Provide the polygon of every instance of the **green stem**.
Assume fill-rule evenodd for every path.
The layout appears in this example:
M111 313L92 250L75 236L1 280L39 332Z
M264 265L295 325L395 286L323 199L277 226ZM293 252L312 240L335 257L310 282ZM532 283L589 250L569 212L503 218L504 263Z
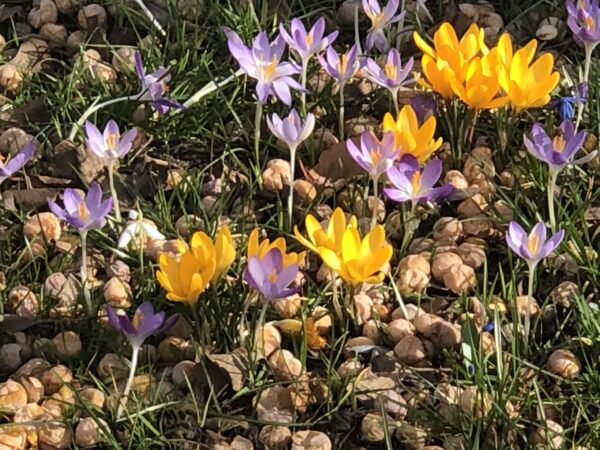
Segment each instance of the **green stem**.
M551 229L554 233L556 230L555 205L554 197L558 171L551 168L549 174L547 189L547 199L548 203L549 215Z
M114 179L115 161L111 161L108 166L108 170L109 182L110 190L113 202L113 206L115 211L115 220L120 224L122 220L120 209L119 201L115 186Z
M255 164L255 171L259 185L262 184L261 173L260 148L261 126L263 110L262 102L257 101L256 105L255 118L254 142Z
M85 305L86 310L87 314L91 315L93 314L93 310L90 292L87 283L88 279L87 266L87 230L80 230L81 248L81 260L80 277Z
M401 258L405 254L411 239L418 225L415 212L416 212L417 203L412 201L410 212L404 215L404 233L401 246L400 253Z
M125 96L112 99L106 101L101 103L92 103L72 128L68 136L68 140L73 141L77 133L78 129L80 129L88 118L97 111L107 106L120 102L134 100L139 100L140 94L132 96Z
M263 298L263 303L260 314L257 326L256 326L255 330L257 330L260 332L261 344L263 351L265 347L265 343L264 336L265 334L263 328L265 323L267 310L269 305L269 302ZM257 362L256 354L257 356L256 348L253 352L254 354L254 362ZM256 344L256 337L254 341Z
M585 44L585 56L584 67L583 82L587 84L589 80L589 75L591 63L591 57L594 50L597 44L589 45L591 44ZM578 112L575 127L575 131L577 131L583 117L583 113L587 102L580 101L578 105Z
M293 199L294 189L295 163L295 159L297 147L298 146L294 145L290 147L290 164L291 176L290 180L291 180L289 189L288 200L288 214L290 230L292 229L293 225Z
M301 106L304 117L306 117L306 92L305 92L307 81L308 64L308 60L303 59L302 61L301 84L304 90L301 93Z
M374 175L372 179L373 179L373 185L374 199L372 215L371 228L374 228L377 224L378 201L378 185L379 175ZM367 199L367 207L368 205L368 197Z
M332 288L332 301L334 308L336 314L341 324L344 317L343 311L341 307L339 302L336 275L335 271L331 270L330 272L331 276Z
M535 268L535 264L530 264L529 267L528 281L527 304L525 315L524 331L525 335L525 346L527 352L528 350L529 341L530 325L530 316L531 306L533 302L533 287Z
M127 402L132 386L138 362L139 350L139 346L135 345L137 346L132 346L132 353L130 369L129 375L126 384L123 394L121 398L117 412L117 419L119 419L122 413L123 409Z
M397 90L393 90L391 91L394 107L396 116L399 112L400 111L398 99L398 92Z
M344 142L344 117L345 113L344 98L344 89L345 83L340 83L339 90L340 103L339 114L339 125L340 131L339 129L340 137L340 142Z

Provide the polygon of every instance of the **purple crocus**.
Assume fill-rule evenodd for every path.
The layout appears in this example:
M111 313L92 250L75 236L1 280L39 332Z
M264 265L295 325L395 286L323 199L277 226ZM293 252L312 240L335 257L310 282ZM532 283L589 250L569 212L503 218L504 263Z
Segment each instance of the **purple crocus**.
M412 68L415 60L411 57L403 67L399 51L394 48L389 51L386 62L383 69L378 65L376 61L370 58L367 60L365 74L369 80L376 84L389 90L393 99L396 112L399 110L397 94L399 89L403 86L412 81L412 79L406 80Z
M321 65L325 71L341 85L345 84L366 64L358 59L358 49L356 45L353 45L346 53L339 55L332 46L328 47L325 58L320 53L317 57Z
M295 18L291 21L289 34L282 23L279 28L281 36L292 50L296 52L300 58L302 65L306 66L311 57L327 48L334 42L338 35L338 31L335 31L324 37L325 25L325 19L323 17L319 18L308 32L300 19Z
M399 149L395 149L394 134L390 132L385 133L380 141L371 131L364 131L360 137L360 148L350 139L346 141L348 152L361 168L368 172L371 177L375 178L388 171L393 165L400 153Z
M263 104L267 102L268 97L272 95L278 98L286 105L291 105L291 95L290 88L300 91L304 91L301 85L290 76L300 73L300 69L294 64L280 61L285 49L285 41L281 35L277 36L273 42L269 42L266 32L261 32L254 38L252 48L245 46L239 35L229 28L223 28L228 40L228 46L232 55L237 61L244 72L249 76L257 80L256 92L259 102Z
M273 248L266 253L263 258L256 256L251 256L248 260L247 268L244 274L244 279L251 287L259 292L264 296L266 300L271 301L287 297L298 292L300 287L289 287L294 281L298 272L298 264L283 265L283 256L281 252L278 248Z
M113 162L125 156L132 148L133 142L137 135L137 128L127 131L122 137L118 125L114 120L110 120L106 125L102 133L95 125L88 121L85 122L86 144L89 150L97 156L110 162Z
M390 0L383 10L381 8L377 0L362 0L362 6L365 13L371 21L371 27L368 32L366 39L366 49L370 50L374 47L381 52L385 52L389 46L384 30L392 24L401 20L404 16L405 11L396 15L399 5L399 0Z
M313 114L308 113L304 122L302 120L296 110L292 109L288 116L284 118L280 118L279 114L273 113L271 117L267 117L267 124L270 130L277 138L286 143L289 148L294 150L305 140L312 134L315 124L315 118Z
M84 196L75 189L67 188L62 195L64 207L59 207L56 202L49 200L48 204L52 212L61 219L80 231L84 231L101 228L105 225L107 216L113 206L113 202L111 198L102 201L102 192L99 184L95 183L90 186L88 193Z
M549 165L552 171L560 172L563 168L572 163L577 165L585 163L595 156L595 152L589 154L572 162L573 157L582 147L586 138L586 131L581 131L576 134L574 124L570 121L563 121L560 126L560 133L552 139L547 133L541 124L535 123L532 127L532 138L531 140L524 134L524 143L526 147L533 156Z
M398 202L402 202L411 201L414 209L419 202L427 202L448 196L454 189L452 185L446 184L439 187L432 187L437 183L441 176L442 172L442 161L438 158L429 161L421 172L417 159L411 155L404 155L401 159L398 165L391 168L387 172L387 177L394 187L383 189L386 196L392 200Z
M165 312L161 312L155 313L152 304L146 301L137 308L132 319L125 315L118 314L110 305L105 306L109 322L113 328L123 333L130 343L132 347L140 347L149 336L161 333L171 327L177 319L177 315L174 315L167 319L166 318Z
M437 102L434 96L428 93L418 93L411 98L409 103L415 112L418 121L421 126L429 117L430 117L436 114L437 110Z
M599 24L600 18L600 8L598 0L567 0L566 5L568 13L567 23L573 34L576 42L588 49L593 49L600 41L600 28Z
M515 221L510 221L509 228L506 237L507 244L516 254L527 262L532 271L540 261L545 258L557 248L563 239L565 234L564 230L560 230L549 239L546 239L546 226L542 221L538 222L533 228L529 234Z
M11 158L6 161L3 160L0 154L0 185L5 180L21 169L32 158L35 151L36 147L34 143L27 143L15 156Z
M142 84L142 91L139 97L139 101L148 101L155 110L160 114L164 114L172 108L185 108L181 104L173 100L165 98L168 88L167 84L170 80L170 76L167 69L161 65L156 71L149 74L145 73L140 52L136 50L135 57L135 70Z

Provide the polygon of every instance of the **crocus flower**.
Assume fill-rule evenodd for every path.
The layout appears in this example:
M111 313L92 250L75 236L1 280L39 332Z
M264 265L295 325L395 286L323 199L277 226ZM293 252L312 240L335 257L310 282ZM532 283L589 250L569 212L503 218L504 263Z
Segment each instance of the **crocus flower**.
M328 228L324 229L316 218L310 214L305 217L305 226L308 239L301 235L297 227L294 227L294 233L297 240L307 248L318 254L321 248L326 248L331 250L338 254L341 254L343 233L348 228L357 228L357 220L355 216L351 216L347 222L344 213L342 209L338 207L334 211L329 221Z
M338 35L338 31L335 31L324 37L325 25L324 17L320 17L308 32L300 19L296 18L292 19L290 27L290 32L288 33L283 24L280 24L279 30L282 37L291 49L297 53L301 61L303 66L306 66L311 57L319 53L327 48L334 42Z
M304 90L300 84L290 76L300 73L299 67L288 62L280 62L282 56L285 49L285 42L282 36L279 36L270 44L266 32L260 32L254 39L252 48L245 46L239 35L229 28L223 28L228 40L228 46L232 55L237 61L244 72L249 76L257 80L256 92L259 102L263 104L267 102L268 97L272 95L278 98L286 105L291 105L291 95L290 88L300 91Z
M372 177L377 177L386 172L389 168L393 166L394 162L400 154L399 150L395 149L394 140L394 134L390 132L384 134L380 142L372 131L366 131L361 134L360 141L360 148L356 146L352 140L347 140L346 143L348 151L355 161Z
M215 272L211 280L215 284L228 270L235 259L236 253L231 233L228 227L225 225L219 228L215 237L214 243L216 263Z
M332 46L328 47L326 52L326 56L324 58L320 53L317 57L321 65L325 71L341 85L345 85L364 65L364 63L358 59L358 49L354 44L346 53L339 55Z
M570 163L580 165L592 159L597 153L593 152L577 160L573 161L572 160L577 151L581 149L586 139L586 131L581 131L575 134L575 127L571 121L564 121L560 126L560 133L553 138L548 135L541 124L535 123L532 127L532 140L524 135L524 142L526 147L533 156L549 165L551 170L559 172Z
M114 120L110 120L106 125L102 133L99 130L95 125L88 121L85 122L86 140L86 144L88 149L97 156L108 161L113 162L125 156L132 148L133 142L137 135L137 128L127 131L122 137L118 125Z
M600 29L599 25L600 17L600 6L598 0L567 0L566 5L568 13L567 23L573 34L575 40L579 45L593 49L600 41Z
M435 117L429 117L421 126L411 105L405 105L401 110L396 119L388 112L384 117L382 127L384 132L393 131L395 138L395 145L400 151L400 155L411 155L418 159L421 163L427 160L431 154L441 146L443 141L442 138L434 139L436 127L436 121Z
M433 40L434 46L430 46L417 32L413 33L413 37L416 44L423 52L422 63L422 71L425 77L417 80L419 84L432 90L447 98L453 98L455 94L451 84L454 79L460 83L464 83L467 73L467 66L472 59L481 54L487 54L489 50L484 41L485 36L484 29L473 23L459 41L456 32L451 24L444 22L434 34Z
M158 334L168 329L174 324L177 319L177 315L174 315L167 319L165 312L159 312L155 314L154 309L151 303L146 301L137 308L132 319L125 315L117 314L111 306L107 305L105 307L110 325L125 335L132 347L140 347L147 338L153 335Z
M108 198L103 201L101 188L99 184L95 183L90 186L88 193L84 196L77 190L69 188L65 189L62 196L64 207L59 207L57 203L51 200L48 201L49 207L53 213L73 227L80 230L89 230L102 228L106 223L106 218L113 205L112 199Z
M442 171L442 161L437 158L427 163L421 172L419 168L419 164L416 158L411 155L407 155L402 157L398 165L389 169L387 173L388 179L395 188L385 188L384 191L387 197L394 201L401 202L411 201L414 209L419 202L426 202L433 201L447 196L453 191L453 186L449 184L443 185L439 187L434 187L441 177Z
M127 248L131 242L137 242L145 240L147 238L154 240L165 240L166 236L160 232L155 224L148 220L141 218L136 210L129 210L129 219L130 219L121 233L117 245L118 248Z
M282 252L277 248L271 248L263 257L255 256L251 256L248 260L248 265L244 275L244 279L251 287L259 292L269 301L287 297L298 292L300 287L290 287L294 281L298 272L298 264L291 264L284 266Z
M164 98L168 91L168 87L167 83L171 80L167 69L161 65L156 71L149 74L145 73L140 52L136 50L135 57L135 70L142 84L142 91L138 100L150 102L151 106L160 114L164 114L172 108L183 108L183 105L173 100Z
M374 47L381 52L385 52L389 46L385 33L386 28L402 19L405 13L404 11L396 15L399 5L399 0L390 0L383 10L381 8L377 0L362 0L362 6L365 13L371 21L371 27L368 32L366 39L366 49L370 50Z
M282 237L277 238L272 243L267 237L259 241L259 228L254 228L251 233L248 240L247 254L247 258L255 256L262 260L268 252L274 248L278 248L283 258L283 266L286 267L289 265L294 264L301 266L304 262L305 256L305 252L296 253L294 252L287 252L287 247L285 239Z
M267 123L270 130L276 137L282 141L291 149L295 149L312 134L315 124L315 118L312 113L308 113L304 122L302 120L296 110L292 109L288 116L282 119L276 112L271 117L267 117Z
M385 276L381 269L390 261L393 251L392 247L385 239L385 229L380 225L375 225L362 240L357 228L349 227L341 232L342 249L340 253L325 247L319 248L319 254L329 268L339 274L344 281L354 286L361 283L369 283L373 284L381 282Z
M529 234L515 221L510 221L509 228L506 237L507 244L516 254L527 262L530 268L534 268L541 260L545 258L557 248L563 240L565 232L561 230L552 236L550 239L546 239L546 225L541 221L535 225Z
M434 96L430 93L418 93L411 98L409 103L416 115L419 124L423 124L428 118L435 115L437 111L437 102Z
M505 33L500 37L496 49L500 60L498 78L500 85L509 97L513 109L520 111L527 108L543 106L550 101L550 94L557 85L560 77L559 73L553 70L554 58L551 53L545 53L534 61L534 57L537 47L537 40L533 39L524 47L514 52L510 35Z
M10 177L22 168L32 158L36 148L34 143L29 143L22 148L15 156L7 160L3 160L0 154L0 184L6 179Z
M412 80L406 80L412 69L414 62L412 56L403 67L402 64L400 54L398 50L394 48L389 51L384 69L380 68L376 61L370 58L367 60L365 74L369 80L376 84L389 90L396 102L397 100L397 93L400 88Z

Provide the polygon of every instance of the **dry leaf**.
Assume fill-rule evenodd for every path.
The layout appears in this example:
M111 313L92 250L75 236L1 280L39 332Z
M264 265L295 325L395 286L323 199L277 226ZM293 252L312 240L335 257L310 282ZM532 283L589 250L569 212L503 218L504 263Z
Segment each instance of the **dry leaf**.
M47 205L48 200L55 200L61 191L60 189L46 188L37 188L39 189L16 190L7 190L2 192L2 199L4 203L4 208L9 211L15 211L19 208L26 209L36 209Z
M362 175L364 172L354 160L348 151L345 142L341 142L327 149L321 153L318 164L312 169L318 174L333 181L350 178L356 176ZM360 145L357 139L355 144Z
M236 392L243 388L248 372L248 357L245 349L237 349L232 352L225 354L215 354L207 355L207 358L219 368L222 372L226 373L230 380L233 390Z

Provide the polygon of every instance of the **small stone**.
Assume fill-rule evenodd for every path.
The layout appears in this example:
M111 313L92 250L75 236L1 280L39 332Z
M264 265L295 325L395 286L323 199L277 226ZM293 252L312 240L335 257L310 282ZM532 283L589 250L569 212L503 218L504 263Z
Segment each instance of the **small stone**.
M78 356L82 349L82 343L78 334L72 331L66 331L58 334L50 341L57 355L62 358L74 358Z
M431 271L431 266L428 260L422 256L417 254L412 254L405 257L401 260L398 265L400 271L409 270L417 270L423 273L428 276Z
M345 361L338 367L337 372L340 378L349 378L358 375L363 368L362 364L358 360L354 358L353 359L349 359Z
M422 314L418 314L414 322L417 332L421 334L425 337L429 338L433 332L432 325L436 322L443 320L442 318L434 314L426 313Z
M116 354L112 353L106 353L98 363L97 372L101 379L108 380L119 380L127 377L129 370L127 363L123 358Z
M478 419L484 418L490 411L493 403L493 399L491 395L484 392L480 392L476 386L467 386L463 391L460 398L460 405L463 412L472 416Z
M425 359L426 355L425 348L421 340L417 336L408 335L398 342L394 348L394 352L401 362L408 365L414 365Z
M455 253L449 252L442 253L436 254L433 260L432 269L432 273L434 278L439 281L442 281L452 266L461 266L463 262L460 256Z
M553 352L548 359L546 366L550 372L567 379L571 379L576 377L579 374L581 365L579 360L575 354L568 350L564 349L560 349Z
M272 369L277 379L284 381L290 381L297 380L303 372L303 366L300 360L295 357L293 353L287 350L275 350L268 360L269 367Z
M528 309L530 317L532 317L539 313L540 308L538 303L536 299L531 297L527 295L520 295L522 296L517 296L516 301L517 312L522 319L527 315Z
M371 443L379 443L385 441L386 431L385 426L390 426L389 422L384 426L384 420L381 414L373 413L368 413L363 419L361 423L361 440Z
M465 264L455 265L448 268L448 271L444 274L443 279L444 285L453 292L457 294L465 293L470 291L477 285L477 278L473 268Z
M398 289L402 295L408 296L422 292L427 288L430 280L430 276L422 271L414 269L407 269L400 272L398 282Z
M431 326L431 333L430 338L434 345L440 348L450 348L458 346L461 341L461 333L460 328L449 322L444 320L440 320L432 323Z
M69 428L64 424L57 421L48 421L41 424L38 430L38 443L40 450L56 450L67 449L71 447L72 434Z
M260 430L259 439L265 446L268 450L283 450L288 447L292 440L292 435L290 430L288 427L271 425L266 425Z
M53 0L40 0L38 6L31 9L28 15L28 22L33 28L38 29L44 25L50 23L56 23L58 19L58 10Z
M128 283L116 277L111 277L104 286L103 293L105 302L111 306L122 309L128 309L131 307L132 291Z
M544 427L537 428L531 436L531 440L533 444L542 445L544 450L558 450L563 448L564 440L563 436L564 430L560 424L552 420L547 419Z
M158 348L158 354L160 359L165 362L170 363L176 363L185 359L186 349L186 340L173 336L168 336L159 343Z
M581 294L579 287L576 283L569 281L563 281L552 290L550 294L550 298L553 303L558 306L566 309L570 307L576 303L577 299Z
M103 419L88 417L79 421L76 428L75 437L77 444L82 447L90 447L95 446L102 442L105 442L106 438L102 429L109 430L108 424Z
M460 171L456 170L451 170L446 173L444 180L444 184L451 184L456 190L460 191L465 190L469 187L469 183L465 177Z
M302 431L297 431L292 434L292 450L332 450L332 445L330 439L325 433L317 431L306 430Z
M442 217L436 221L433 227L433 237L436 241L440 240L456 242L462 237L463 231L463 227L462 223L457 218L451 217Z
M406 402L404 398L395 390L387 390L378 394L374 401L374 408L378 411L383 410L391 415L396 419L401 419L405 417L407 413Z
M29 319L35 319L37 316L39 311L38 300L34 293L25 286L20 285L15 287L9 292L6 306L8 311L16 314L21 317Z
M188 360L184 360L179 362L174 366L171 374L171 378L173 382L176 386L182 387L186 387L189 383L191 384L195 381L196 377L195 373L198 368L198 364L192 361Z
M482 266L486 259L486 254L484 249L474 244L467 242L465 242L458 246L458 254L462 260L464 264L469 266L475 270Z
M105 28L107 23L107 13L104 7L100 5L96 4L85 5L81 10L80 8L77 18L78 18L78 22L81 28L86 31L90 31L99 28Z
M83 401L83 402L87 403L88 408L91 407L98 411L102 411L106 404L106 398L103 392L98 389L91 387L87 387L79 390L79 395ZM87 407L84 412L87 414Z
M28 398L26 389L19 383L10 379L0 384L0 410L4 410L8 413L13 413L20 408L24 406L28 403Z
M62 365L56 365L46 370L41 376L41 381L44 386L44 390L47 396L56 393L63 385L71 383L73 379L73 375L69 368Z
M58 240L61 236L61 227L60 222L57 216L50 212L41 212L29 218L23 227L23 234L26 239L31 242L35 241L44 244Z
M317 190L313 184L306 180L299 179L294 181L293 185L294 193L294 199L295 203L303 204L307 204L315 200L317 194Z
M282 386L276 386L264 389L258 394L256 404L256 411L258 420L280 423L292 423L294 419L294 410L290 390Z
M5 344L0 347L0 373L11 373L18 369L22 365L21 348L20 344L14 343L8 343L10 344Z
M27 399L28 403L36 403L40 401L43 397L45 393L43 385L39 379L33 376L22 376L17 378L17 380L25 389L27 393Z
M392 321L386 325L386 331L391 337L394 344L397 343L407 336L414 335L415 329L414 325L409 321L405 319L400 318Z
M285 186L289 187L292 181L291 168L288 161L281 159L273 159L268 162L266 168L263 172L262 177L262 183L264 188L268 191L275 192L279 192L283 190Z
M122 47L118 49L113 55L111 63L115 70L120 73L125 73L134 71L135 63L135 54L137 50L133 48L127 47Z
M130 269L127 264L120 260L116 260L108 266L107 271L107 276L118 279L124 283L129 283L131 278Z

